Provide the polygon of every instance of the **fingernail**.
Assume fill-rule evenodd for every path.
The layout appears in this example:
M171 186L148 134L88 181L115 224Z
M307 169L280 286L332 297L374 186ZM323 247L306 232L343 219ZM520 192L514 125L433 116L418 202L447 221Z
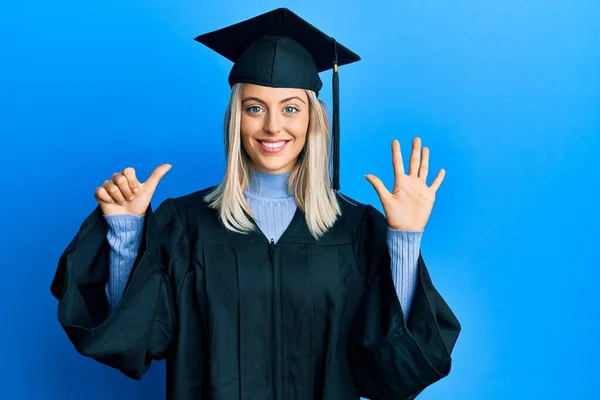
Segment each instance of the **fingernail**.
M139 189L140 188L134 188L133 191L134 193L138 193Z
M128 201L132 201L134 198L134 196L132 196L128 198Z

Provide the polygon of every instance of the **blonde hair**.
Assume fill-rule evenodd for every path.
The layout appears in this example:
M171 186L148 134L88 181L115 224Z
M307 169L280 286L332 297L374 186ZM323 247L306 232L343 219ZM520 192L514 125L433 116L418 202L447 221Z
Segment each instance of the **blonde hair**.
M331 187L329 171L330 159L330 128L325 105L311 90L305 90L308 96L310 117L305 147L300 153L296 163L290 172L288 187L294 194L296 204L305 214L306 223L313 237L317 240L334 224L341 211L335 192ZM251 161L242 144L241 135L241 124L243 84L235 84L232 88L229 103L225 114L224 129L226 157L226 169L224 178L218 186L205 197L210 206L218 211L219 219L227 229L240 233L246 233L256 228L248 216L252 216L252 212L244 196L244 192L248 185Z

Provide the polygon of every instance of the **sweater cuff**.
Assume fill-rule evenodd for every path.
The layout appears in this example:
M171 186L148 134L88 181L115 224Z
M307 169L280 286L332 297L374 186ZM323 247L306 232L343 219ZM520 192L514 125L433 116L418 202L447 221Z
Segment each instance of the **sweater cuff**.
M139 250L143 234L144 220L144 216L138 216L126 214L120 214L118 215L104 216L109 226L109 230L107 234L107 240L111 249L110 254L110 259L109 278L105 289L108 299L110 312L114 311L120 300L123 294L137 254Z
M420 252L420 248L423 231L415 231L397 230L389 228L387 240L391 259L391 269L393 282L401 305L404 313L405 322L407 320L412 304L417 283L418 271L418 259Z
M142 228L144 223L144 219L145 215L140 216L128 214L117 214L113 215L103 215L108 224L110 229L116 232L127 232L136 231Z
M138 216L126 214L120 214L118 215L104 216L109 226L107 237L108 242L113 252L121 256L131 257L131 253L136 255L142 238L144 223L144 216Z

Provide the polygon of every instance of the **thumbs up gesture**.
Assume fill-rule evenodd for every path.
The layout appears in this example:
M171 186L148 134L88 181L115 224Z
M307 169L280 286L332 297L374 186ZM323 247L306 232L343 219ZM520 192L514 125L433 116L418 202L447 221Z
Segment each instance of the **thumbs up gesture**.
M120 173L113 174L110 180L106 180L102 185L95 190L94 196L99 204L104 215L127 214L140 216L145 213L158 184L163 177L171 168L171 164L163 164L156 168L148 179L144 182L140 183L137 178L134 169L130 167L126 168Z

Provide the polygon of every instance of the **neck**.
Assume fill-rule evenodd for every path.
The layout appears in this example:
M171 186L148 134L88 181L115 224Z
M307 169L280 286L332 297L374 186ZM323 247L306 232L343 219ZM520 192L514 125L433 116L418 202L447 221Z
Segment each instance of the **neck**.
M252 168L251 167L249 177L249 182L247 190L247 194L256 197L270 199L284 199L293 197L288 190L288 181L290 173L289 172L273 174L258 171Z

